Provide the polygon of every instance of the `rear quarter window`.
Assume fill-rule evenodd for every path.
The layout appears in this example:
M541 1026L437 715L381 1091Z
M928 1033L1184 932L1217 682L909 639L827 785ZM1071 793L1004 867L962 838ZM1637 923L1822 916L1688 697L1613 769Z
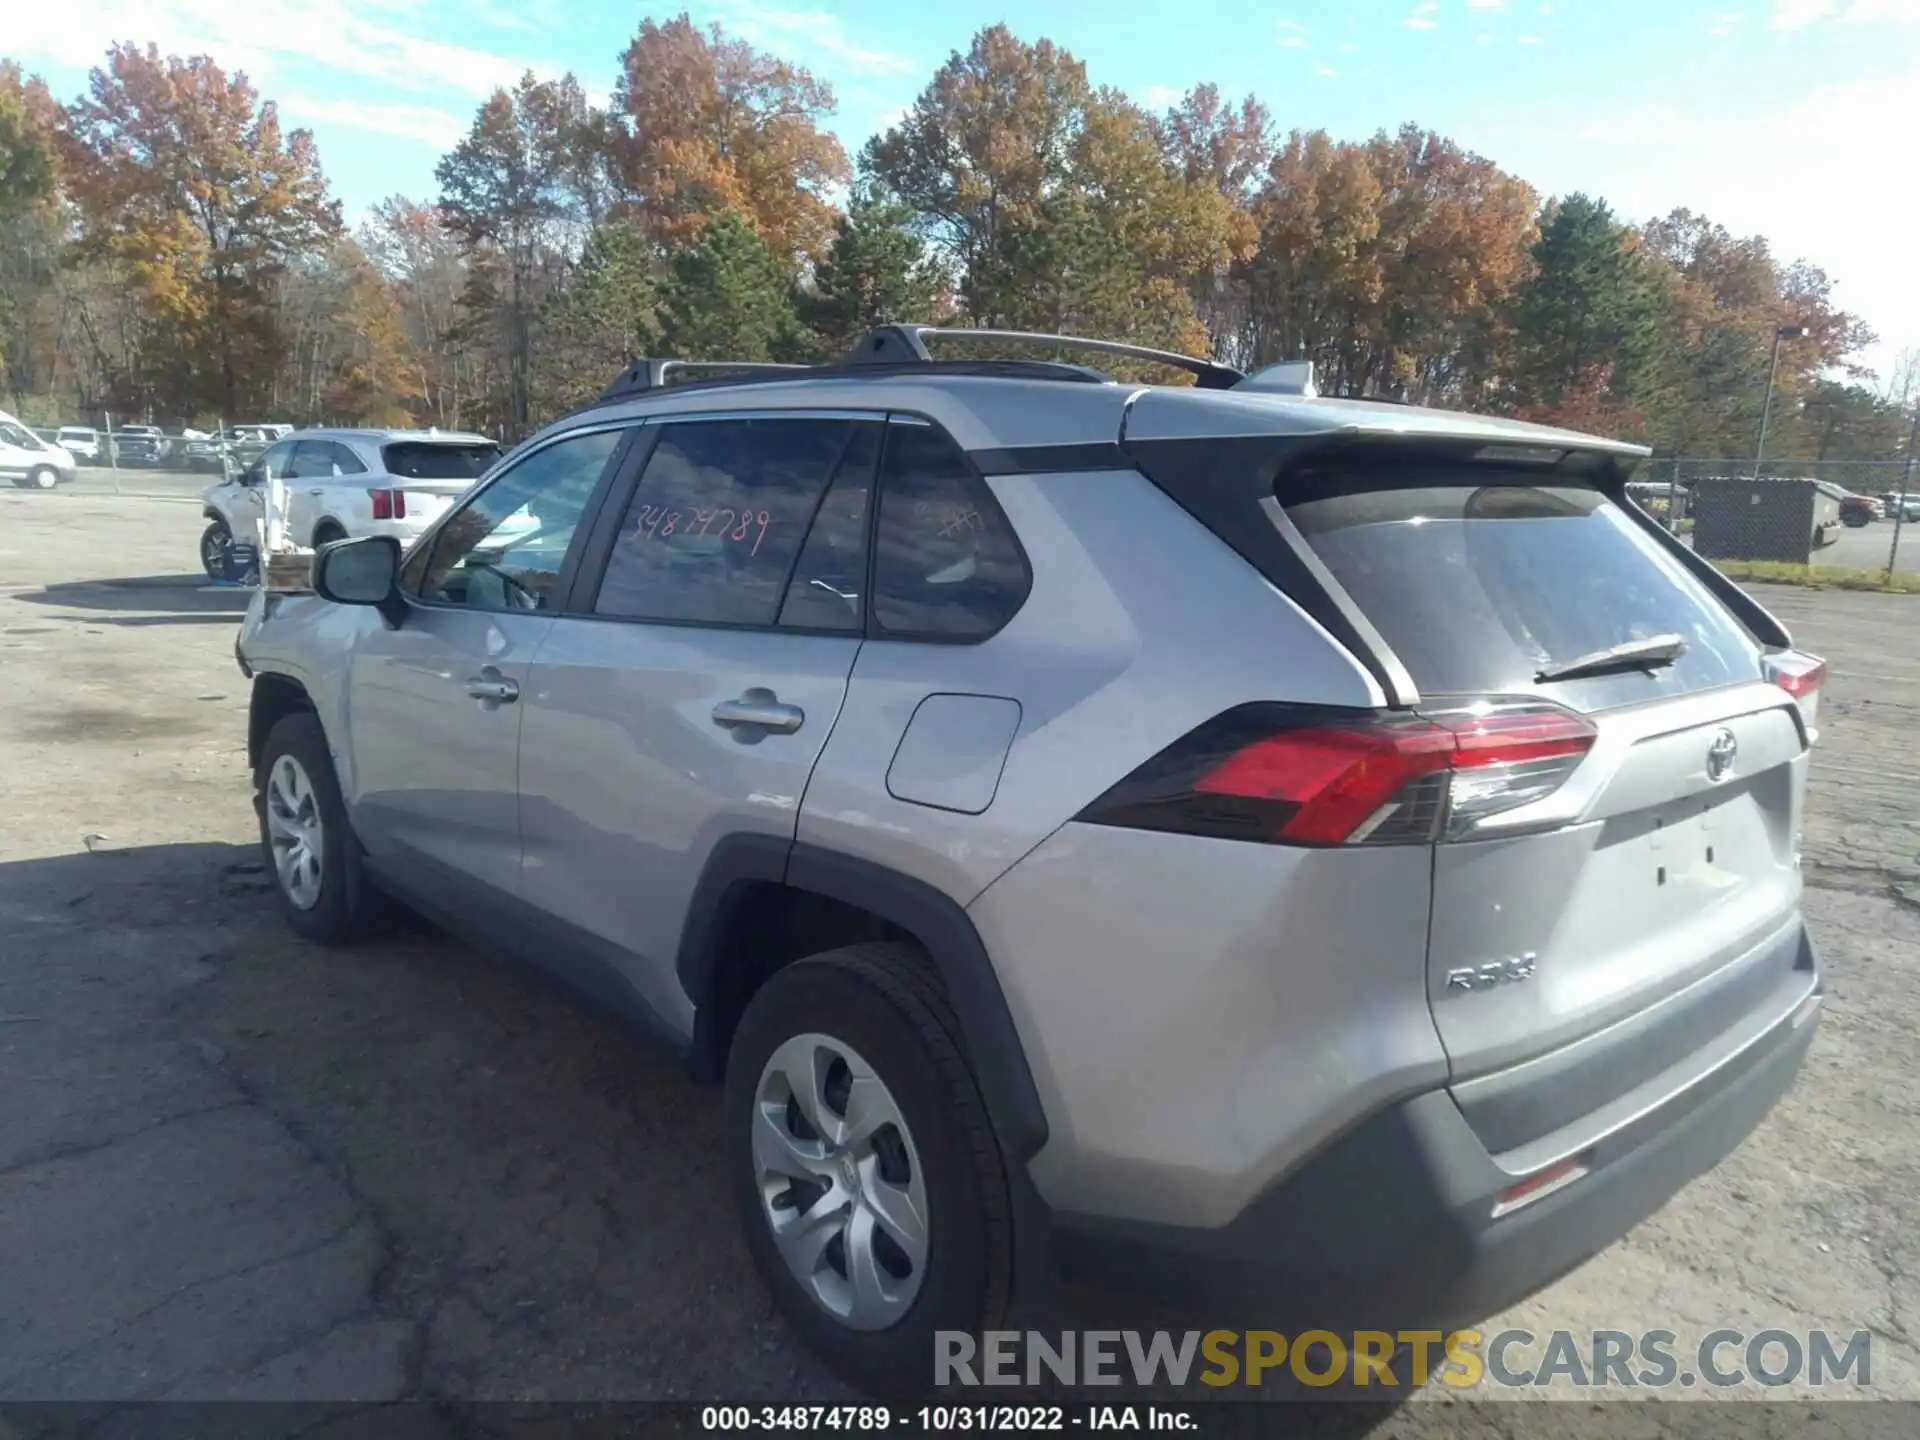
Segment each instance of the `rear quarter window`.
M1537 694L1588 711L1762 678L1759 648L1725 609L1624 512L1596 489L1576 484L1541 483L1538 473L1434 465L1376 474L1316 474L1281 491L1289 517L1400 659L1423 694ZM1669 634L1681 635L1687 648L1666 668L1542 682L1538 672L1619 644Z
M499 447L489 444L469 444L423 441L389 443L382 447L382 460L386 473L397 477L428 480L478 479L502 455Z

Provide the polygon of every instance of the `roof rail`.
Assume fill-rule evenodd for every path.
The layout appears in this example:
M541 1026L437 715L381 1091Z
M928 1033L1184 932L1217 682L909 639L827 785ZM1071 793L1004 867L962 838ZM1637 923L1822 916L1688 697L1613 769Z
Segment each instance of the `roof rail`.
M843 363L849 366L935 362L926 342L928 337L993 341L1077 349L1126 356L1184 370L1194 375L1197 388L1231 389L1245 378L1239 370L1205 359L1125 343L1049 333L917 325L891 324L874 328Z
M715 361L709 362L640 358L629 364L598 397L600 403L691 380L791 372L811 368L803 365L753 362Z

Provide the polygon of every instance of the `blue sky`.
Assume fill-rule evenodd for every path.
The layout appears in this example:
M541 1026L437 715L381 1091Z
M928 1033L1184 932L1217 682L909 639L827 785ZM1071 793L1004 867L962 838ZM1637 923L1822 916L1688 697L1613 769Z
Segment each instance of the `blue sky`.
M1839 302L1865 317L1882 338L1867 359L1884 367L1900 348L1920 346L1920 286L1912 259L1920 182L1920 0L1280 0L1214 0L1205 6L1142 0L1029 0L1012 11L961 0L718 0L686 9L810 68L839 94L838 129L850 152L909 103L935 67L980 26L1005 19L1024 38L1051 37L1087 62L1091 76L1157 107L1199 81L1261 96L1283 128L1321 128L1354 139L1408 120L1445 132L1551 193L1598 192L1633 219L1687 204L1740 231L1766 233L1784 258L1812 258L1835 278ZM75 93L112 39L138 39L247 70L293 123L314 129L330 179L352 213L393 192L429 198L435 158L462 131L487 91L523 71L574 71L597 99L612 86L619 53L644 14L664 18L681 8L582 0L72 0L57 6L25 0L4 31L4 53L45 75L63 98Z

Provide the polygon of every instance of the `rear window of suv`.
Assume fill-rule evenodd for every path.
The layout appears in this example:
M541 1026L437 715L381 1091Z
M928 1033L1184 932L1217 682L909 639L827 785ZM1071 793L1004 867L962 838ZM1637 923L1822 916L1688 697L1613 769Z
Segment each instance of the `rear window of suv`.
M430 480L455 480L478 479L500 456L502 451L495 445L415 441L390 443L382 447L383 464L388 474L403 478Z
M1595 489L1576 484L1544 483L1537 472L1493 470L1480 466L1434 464L1356 476L1321 472L1285 487L1286 513L1403 663L1423 694L1540 694L1585 711L1762 678L1759 649L1718 601L1618 507ZM1542 682L1535 675L1609 647L1672 633L1685 639L1685 651L1666 668Z

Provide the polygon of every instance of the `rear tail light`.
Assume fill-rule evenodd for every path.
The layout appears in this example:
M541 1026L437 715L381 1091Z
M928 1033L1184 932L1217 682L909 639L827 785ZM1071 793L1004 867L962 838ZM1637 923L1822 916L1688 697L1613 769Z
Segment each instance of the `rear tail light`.
M1558 706L1528 701L1487 701L1428 715L1321 710L1279 705L1245 705L1205 724L1148 762L1081 813L1085 822L1264 842L1313 846L1430 842L1464 837L1483 819L1531 803L1557 790L1582 762L1597 735L1590 721Z
M1816 738L1819 692L1828 677L1828 665L1823 659L1801 651L1786 651L1766 656L1765 662L1767 677L1794 698L1804 718L1809 742Z
M370 489L368 493L372 503L372 517L376 520L396 520L406 518L406 493L401 489Z

